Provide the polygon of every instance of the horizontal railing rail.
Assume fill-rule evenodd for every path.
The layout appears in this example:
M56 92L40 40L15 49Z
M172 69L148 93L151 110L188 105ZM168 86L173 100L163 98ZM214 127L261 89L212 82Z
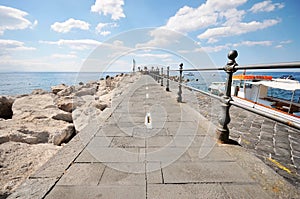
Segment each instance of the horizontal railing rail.
M251 70L268 69L287 69L296 68L300 68L300 62L288 62L284 63L278 63L262 64L248 65L242 66L238 66L234 68L237 70L246 70L244 69ZM209 71L224 70L224 67L217 67L215 68L199 68L183 69L182 71L190 72L195 71ZM175 69L177 70L169 70L172 71L180 71L180 69Z
M180 64L178 70L170 70L168 66L166 70L165 70L162 67L161 70L152 68L153 69L147 72L157 81L161 83L162 87L164 79L167 83L166 90L169 91L169 82L174 80L171 80L169 75L170 71L174 71L179 72L178 81L174 81L178 84L178 95L177 100L179 103L182 102L182 87L195 91L208 96L215 99L219 100L221 103L221 107L222 113L219 119L219 125L217 131L219 141L224 143L229 142L229 132L228 125L230 121L230 112L229 114L230 106L232 105L237 107L251 112L284 124L297 129L300 129L300 121L298 123L283 117L252 107L243 104L236 101L231 97L232 77L235 72L239 70L249 70L272 69L292 69L300 68L300 62L273 63L269 64L260 64L252 65L238 66L235 60L238 55L237 51L233 50L228 53L228 57L229 61L227 63L224 67L208 68L203 68L183 69L183 64ZM225 71L227 75L225 86L225 95L221 96L215 95L211 93L201 90L183 83L183 71L216 71L218 70ZM164 75L164 70L167 73Z

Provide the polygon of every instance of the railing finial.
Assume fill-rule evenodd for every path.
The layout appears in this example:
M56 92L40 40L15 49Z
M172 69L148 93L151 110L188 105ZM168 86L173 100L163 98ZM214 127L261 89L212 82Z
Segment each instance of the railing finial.
M227 57L229 57L227 58L233 61L235 61L236 57L237 59L238 53L236 50L232 50L228 53Z

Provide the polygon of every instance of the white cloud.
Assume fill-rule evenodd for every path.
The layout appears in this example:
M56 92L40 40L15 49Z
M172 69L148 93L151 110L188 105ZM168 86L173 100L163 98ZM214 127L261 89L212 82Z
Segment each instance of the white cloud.
M111 34L111 32L109 31L103 31L99 33L101 34L99 35L106 36Z
M199 35L198 36L199 39L205 39L223 37L227 37L231 36L244 34L249 32L253 32L259 30L264 29L277 24L281 21L279 20L271 19L269 20L264 20L263 22L253 21L246 23L244 22L236 23L235 26L223 26L215 28L208 29L203 33Z
M265 41L244 41L237 43L231 44L233 43L228 43L223 45L211 46L207 46L196 49L196 51L204 51L209 53L210 52L218 52L223 50L227 50L241 46L249 46L247 47L256 46L271 46L273 43L273 41L269 41L267 40Z
M156 58L163 59L170 58L171 56L171 54L164 54L166 53L160 54L156 54L152 53L154 54L148 53L143 53L141 54L135 54L133 55L137 57L150 58Z
M238 6L242 5L248 1L246 0L207 0L207 2L206 3L208 7L217 11L221 11L229 9L238 7Z
M145 43L140 43L136 44L136 48L158 47L162 47L167 46L171 44L175 44L177 42L178 38L182 37L182 34L177 33L179 32L170 31L169 29L165 29L165 27L160 27L150 31L149 34L153 39Z
M51 57L43 57L22 59L18 59L10 57L6 57L2 59L0 59L0 70L3 71L29 71L33 72L48 71L55 71L64 72L64 71L68 72L79 71L80 67L82 63L76 59L76 60L69 59L67 60L58 59L54 59Z
M24 45L24 42L13 40L8 40L0 39L0 55L4 55L10 53L18 51L29 51L36 50L36 48L32 47L28 47Z
M53 41L39 41L39 43L52 45L65 46L70 48L74 50L88 50L93 49L100 45L101 43L101 42L94 40L87 39L79 40L65 40L61 39L63 40Z
M103 36L107 36L107 35L111 34L111 32L107 30L103 30L103 29L108 27L109 28L113 28L119 26L115 23L100 23L102 22L98 23L98 24L95 29L97 31L95 32Z
M242 42L231 45L234 47L243 46L258 46L256 45L263 46L271 46L273 42L271 41L242 41Z
M77 58L77 56L73 54L52 54L51 57L57 59L72 59Z
M211 46L202 47L198 49L196 49L196 51L203 52L204 51L208 53L214 52L218 52L224 50L228 50L230 49L230 45L228 44L224 44L226 45Z
M222 12L220 12L219 16L222 17L224 17L226 21L221 25L225 26L233 26L237 23L241 22L243 18L246 13L244 10L238 10L235 8L231 8L233 9L229 9Z
M231 10L247 2L247 0L208 0L203 4L196 8L185 6L179 9L175 15L169 19L165 27L166 28L184 33L201 29L201 28L205 28L212 25L217 25L218 19L221 11ZM239 15L243 14L240 10ZM237 17L236 13L232 16ZM232 12L228 14L233 14Z
M27 12L22 11L18 9L13 8L4 6L0 6L0 19L1 17L0 24L0 35L3 35L5 31L10 30L20 30L24 29L29 28L37 24L37 20L33 25L29 20L25 18L28 14Z
M284 41L281 41L280 44L288 44L292 43L292 40L288 40Z
M33 29L38 25L38 20L35 20L33 24L32 24L30 28Z
M119 20L121 18L125 18L125 15L123 11L124 0L96 0L95 4L91 6L91 11L94 12L105 15L105 16L110 15L111 15L111 19L115 20Z
M174 16L170 18L165 26L165 28L185 33L209 26L216 23L218 17L217 13L211 13L210 11L206 10L206 6L205 5L195 8L196 9L186 6L185 6L178 11Z
M51 29L57 32L61 33L65 33L69 32L73 29L77 28L78 29L85 30L89 30L90 24L84 21L78 20L76 20L72 18L71 18L64 22L55 22L55 23L51 25Z
M275 10L276 9L280 9L284 7L284 3L272 3L272 1L271 0L268 0L254 4L250 10L250 11L254 13L261 12L270 12Z
M123 46L124 44L124 42L120 40L115 40L114 42L113 40L113 45L118 46Z
M166 24L150 32L151 40L143 44L138 44L137 47L154 46L164 46L169 45L178 38L170 36L171 31L165 31L166 29L180 32L186 34L192 32L203 30L204 31L197 36L199 40L207 40L206 42L210 44L218 42L218 38L235 36L257 31L273 26L279 23L281 19L267 19L260 21L251 21L247 22L243 21L244 17L248 13L244 10L239 10L238 7L246 3L248 0L208 0L196 8L185 6L179 9L174 16L170 17ZM277 7L281 7L282 5L277 5Z
M95 29L96 31L96 32L100 33L104 27L106 27L110 24L108 23L98 23L98 24Z

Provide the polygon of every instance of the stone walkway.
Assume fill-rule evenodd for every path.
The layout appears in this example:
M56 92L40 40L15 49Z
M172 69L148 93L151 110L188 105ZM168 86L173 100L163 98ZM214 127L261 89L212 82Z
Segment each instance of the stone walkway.
M272 167L275 171L298 187L300 187L300 131L250 112L233 106L230 108L231 122L229 125L230 131L230 137L235 140L238 140L241 145L251 151L268 165ZM197 96L199 100L199 112L209 120L217 125L219 109L219 103L218 101L198 93Z
M149 76L140 76L142 77L129 87L128 91L113 101L113 109L101 123L91 121L83 132L79 134L59 152L56 156L33 175L17 190L8 198L44 198L48 199L65 198L75 199L92 198L218 198L293 198L299 197L297 190L257 158L238 146L220 145L215 142L215 126L186 103L176 103L175 92L167 92Z

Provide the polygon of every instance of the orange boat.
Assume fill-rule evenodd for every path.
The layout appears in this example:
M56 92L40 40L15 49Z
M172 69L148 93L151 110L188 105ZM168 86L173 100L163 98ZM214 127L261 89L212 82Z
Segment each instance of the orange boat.
M259 80L272 80L272 76L255 75L254 75L234 75L233 78L233 80L254 80L252 81Z

